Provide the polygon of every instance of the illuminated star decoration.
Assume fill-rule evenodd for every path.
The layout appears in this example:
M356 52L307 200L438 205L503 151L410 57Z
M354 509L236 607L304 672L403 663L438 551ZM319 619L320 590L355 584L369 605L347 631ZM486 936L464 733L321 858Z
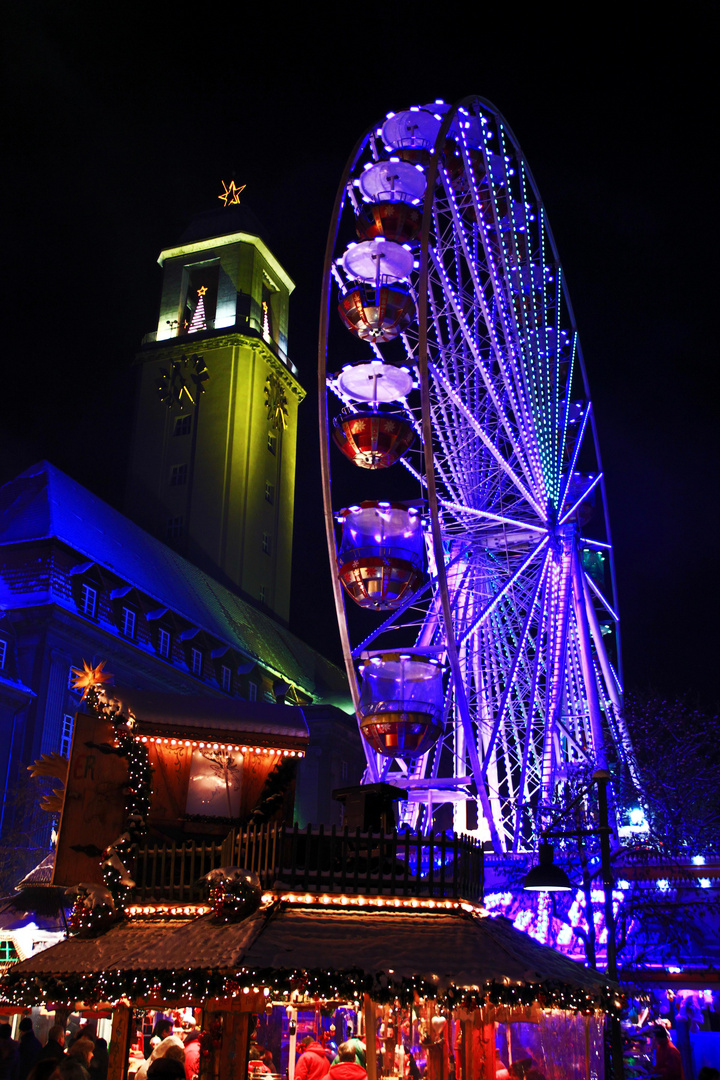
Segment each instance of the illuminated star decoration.
M207 286L203 286L197 290L197 293L199 297L201 296L205 296L207 292Z
M84 700L88 693L94 686L112 681L112 674L103 671L106 661L102 661L94 668L83 659L83 669L76 668L72 668L72 672L75 677L73 684L73 689L83 689L81 700Z
M247 185L237 186L233 179L229 186L222 180L223 189L223 193L217 197L223 201L225 207L238 204L240 203L240 195Z

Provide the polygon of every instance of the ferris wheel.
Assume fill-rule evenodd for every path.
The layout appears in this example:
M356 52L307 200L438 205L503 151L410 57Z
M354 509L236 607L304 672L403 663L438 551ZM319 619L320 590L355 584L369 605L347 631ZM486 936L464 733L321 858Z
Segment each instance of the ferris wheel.
M544 207L518 142L501 114L489 103L473 96L452 107L441 101L390 114L359 139L339 185L326 253L319 346L321 451L326 527L335 599L345 661L367 759L365 782L390 781L405 790L404 823L428 831L438 805L451 804L455 832L475 833L500 852L525 851L568 772L579 765L635 767L622 716L618 616L606 498L594 418L573 313Z

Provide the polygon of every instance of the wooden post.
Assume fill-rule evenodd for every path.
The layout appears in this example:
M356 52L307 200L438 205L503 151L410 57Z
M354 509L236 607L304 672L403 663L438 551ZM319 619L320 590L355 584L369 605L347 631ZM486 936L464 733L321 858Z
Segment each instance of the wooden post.
M223 1080L245 1080L247 1074L250 1034L251 1012L227 1011L223 1013L223 1027L222 1044L220 1052L219 1073Z
M464 1019L460 1021L462 1033L462 1076L463 1080L473 1080L473 1021Z
M112 1021L112 1029L108 1052L108 1080L124 1080L127 1074L129 1052L133 1034L133 1009L128 1005L120 1003L114 1009Z
M366 1069L368 1080L377 1080L377 1029L375 1004L366 992L364 996L364 1018L366 1053Z

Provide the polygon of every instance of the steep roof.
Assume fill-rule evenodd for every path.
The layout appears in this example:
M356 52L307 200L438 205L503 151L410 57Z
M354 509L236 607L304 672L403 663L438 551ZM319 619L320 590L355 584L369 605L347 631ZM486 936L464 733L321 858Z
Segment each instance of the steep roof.
M159 607L167 607L197 626L316 697L341 704L348 696L344 674L337 667L266 614L231 592L48 462L43 460L0 488L0 546L55 538L156 600ZM58 604L67 604L65 597L57 597Z

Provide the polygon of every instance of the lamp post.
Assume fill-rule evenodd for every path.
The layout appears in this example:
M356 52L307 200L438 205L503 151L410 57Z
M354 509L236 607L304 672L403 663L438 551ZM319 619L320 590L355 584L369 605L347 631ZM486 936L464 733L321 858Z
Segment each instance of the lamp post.
M604 912L607 935L607 953L606 972L610 980L617 981L617 961L612 890L614 884L612 876L610 858L610 836L612 832L609 822L607 788L612 775L605 769L599 769L592 775L592 781L597 785L598 797L599 825L595 828L581 829L573 831L557 831L552 827L542 830L539 848L539 865L531 868L524 880L523 887L526 891L569 891L574 887L565 872L554 864L552 845L546 841L555 838L578 838L583 835L595 835L600 837L601 863L601 872L604 896ZM622 1056L622 1039L619 1018L613 1014L610 1019L611 1050L614 1080L623 1080ZM580 795L566 810L571 809L584 796Z

